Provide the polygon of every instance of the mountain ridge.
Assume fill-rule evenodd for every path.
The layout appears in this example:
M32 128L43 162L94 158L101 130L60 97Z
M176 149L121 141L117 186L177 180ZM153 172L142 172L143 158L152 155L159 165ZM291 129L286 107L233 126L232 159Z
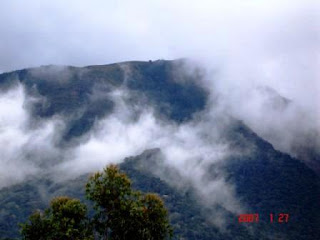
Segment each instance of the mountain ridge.
M188 181L179 169L167 164L163 157L164 148L142 148L139 153L127 156L120 167L132 178L136 189L158 192L167 201L176 230L176 234L188 239L274 239L278 237L295 240L311 240L319 236L320 214L317 201L320 197L319 178L304 162L276 150L241 121L233 118L216 116L204 120L197 117L208 110L209 93L200 82L201 73L190 74L186 72L182 61L165 61L161 60L151 62L130 62L86 67L82 68L49 66L40 68L26 69L0 75L0 89L3 93L21 83L25 91L24 108L33 124L41 130L41 122L49 122L59 119L64 125L54 129L54 147L61 155L36 156L41 153L27 148L29 144L18 146L18 150L25 149L30 151L20 153L35 165L34 157L47 159L45 163L39 162L47 168L54 167L61 162L68 161L74 148L81 147L93 137L103 130L98 127L105 121L120 112L125 114L123 127L132 126L139 127L139 120L150 108L155 119L163 125L170 125L169 130L164 128L159 131L167 131L172 139L179 137L175 144L180 145L196 136L197 138L185 146L196 152L203 142L207 147L224 146L226 142L231 152L217 161L214 154L210 157L194 155L194 168L192 174L196 175L199 166L205 163L204 174L199 177L202 183L214 184L221 181L234 189L236 199L245 206L246 213L261 213L261 223L254 225L238 223L237 215L225 207L224 202L231 200L212 195L212 199L218 199L207 205L203 203L204 197L200 195L202 189L195 187L195 181ZM49 198L59 194L66 194L83 198L80 193L85 177L60 183L40 174L38 178L31 175L19 184L0 190L0 213L1 237L17 237L17 228L11 233L16 223L25 220L32 210L45 207ZM271 213L290 213L290 221L285 224L270 224L266 216ZM197 135L186 132L180 137L183 126L187 130L191 128ZM223 228L217 226L216 218L224 218ZM134 143L146 133L142 131L135 135ZM199 129L202 120L206 124L203 129ZM184 148L185 152L192 154L188 149ZM125 107L119 110L122 103ZM121 119L116 118L115 124Z

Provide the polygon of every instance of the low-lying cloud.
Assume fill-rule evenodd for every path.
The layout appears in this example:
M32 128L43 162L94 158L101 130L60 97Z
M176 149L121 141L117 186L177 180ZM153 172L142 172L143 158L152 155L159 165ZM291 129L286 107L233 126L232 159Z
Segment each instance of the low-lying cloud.
M220 204L232 212L238 212L242 207L234 195L233 187L225 181L223 174L217 179L207 180L206 171L210 164L217 163L238 152L230 149L228 142L222 141L223 131L231 117L241 120L260 136L272 143L275 148L313 163L319 163L320 135L320 77L319 72L320 44L320 4L315 0L300 1L296 0L230 1L179 1L149 1L145 0L131 1L65 1L42 1L34 0L28 2L28 6L21 7L18 2L12 1L0 4L0 30L2 34L0 41L0 70L7 71L38 65L57 64L82 66L140 59L144 60L155 59L191 58L205 73L201 85L210 91L210 98L206 111L188 123L178 124L161 120L155 117L154 109L143 106L134 110L126 105L124 98L128 93L126 89L114 90L111 97L116 104L112 114L95 121L93 129L86 133L82 141L70 146L61 147L56 141L67 126L63 115L43 120L31 128L28 124L30 119L28 105L31 100L21 86L0 95L0 150L3 156L0 160L0 188L25 180L29 175L52 174L57 178L73 177L100 169L109 163L119 163L126 157L139 154L146 149L160 148L164 157L165 164L177 170L181 179L196 187L203 200ZM56 74L62 74L60 80L69 79L63 68L50 68ZM186 67L192 75L195 69Z
M144 60L161 58L168 59L185 57L195 59L210 72L216 72L213 76L208 76L210 86L225 97L226 107L237 117L242 119L259 133L274 144L276 148L293 154L297 144L291 144L291 138L295 139L315 131L318 137L320 126L319 108L320 97L319 70L320 48L319 44L320 4L315 0L300 1L296 0L242 1L238 0L222 1L218 0L182 1L151 1L141 0L133 2L127 0L107 3L100 0L88 1L45 1L33 0L23 7L16 1L1 3L0 13L0 29L2 36L0 43L0 68L3 72L20 68L48 64L76 65L80 66L140 59ZM292 101L290 110L278 111L259 105L261 97L253 97L256 87L270 87L284 97ZM273 132L273 137L267 136L263 132ZM261 119L266 119L264 126L260 127ZM304 129L297 132L297 126ZM285 141L288 146L281 146ZM300 142L306 141L304 136Z
M25 107L25 96L22 85L19 85L5 93L2 93L0 99L0 144L1 148L0 171L0 188L18 183L26 179L27 176L34 175L40 175L47 171L43 166L49 166L48 162L52 159L53 156L58 156L59 152L54 149L52 142L52 138L54 131L54 121L43 123L38 129L29 129L28 122L29 115Z
M81 174L95 171L111 163L120 163L127 157L141 154L145 149L160 149L163 157L163 166L159 163L154 166L150 166L149 170L170 184L176 187L182 187L185 185L193 186L204 199L208 203L221 205L231 212L239 212L241 204L235 198L232 186L225 182L223 175L218 179L207 179L207 169L214 164L224 160L231 155L239 153L230 150L227 143L220 140L222 129L217 128L212 118L198 118L197 120L182 124L161 120L155 117L154 108L143 106L138 118L135 116L135 112L123 100L131 94L127 90L123 89L121 90L116 90L114 94L114 99L116 106L112 115L97 123L94 128L88 135L90 136L88 141L75 147L72 151L72 158L54 167L55 176L67 176L67 178L75 177ZM151 168L159 168L161 169L166 168L174 169L178 175L173 178L166 176L164 172Z
M163 162L153 166L158 169L149 170L173 186L180 188L192 187L201 198L204 203L210 206L218 204L231 212L238 213L242 208L240 202L236 199L233 186L225 181L222 171L217 178L208 178L208 167L223 161L233 154L240 154L235 151L231 151L227 142L221 140L224 123L220 125L216 124L220 114L211 115L204 112L205 116L200 115L193 121L180 124L171 121L161 120L155 117L154 110L151 106L141 106L138 118L135 111L125 100L131 93L125 88L114 90L111 95L116 104L112 114L94 124L93 129L85 134L84 140L69 146L60 146L57 142L66 124L66 119L62 116L43 119L32 116L28 107L31 101L38 101L26 93L20 83L1 95L0 104L0 111L2 131L0 135L2 157L1 162L1 188L21 182L32 176L51 176L57 181L63 181L96 171L111 163L121 163L126 157L138 155L147 149L160 148ZM166 168L171 169L177 174L168 176L158 170ZM222 225L221 219L212 220ZM32 121L34 126L27 125Z

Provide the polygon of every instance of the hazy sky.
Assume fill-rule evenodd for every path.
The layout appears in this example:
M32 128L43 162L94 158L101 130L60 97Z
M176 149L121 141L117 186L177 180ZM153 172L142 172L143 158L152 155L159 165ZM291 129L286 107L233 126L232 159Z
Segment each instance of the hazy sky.
M301 50L305 50L306 45L310 48L312 57L315 45L319 43L319 0L305 0L203 0L193 1L183 0L139 0L135 1L125 0L75 0L63 1L31 0L26 3L16 0L0 2L0 70L5 71L28 67L48 64L83 65L101 64L138 59L144 60L166 58L194 57L205 59L209 62L222 61L229 61L236 56L245 57L244 61L254 61L261 57L272 56L276 53L284 56L294 48L297 55ZM248 51L248 55L243 54Z

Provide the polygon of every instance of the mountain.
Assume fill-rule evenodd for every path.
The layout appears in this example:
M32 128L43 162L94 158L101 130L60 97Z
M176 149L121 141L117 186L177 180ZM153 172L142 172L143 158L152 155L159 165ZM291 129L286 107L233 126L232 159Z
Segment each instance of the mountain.
M0 88L3 95L17 86L23 86L25 96L24 107L28 114L26 126L30 129L41 129L43 123L58 120L63 121L63 126L58 125L54 130L52 145L61 155L51 157L46 151L37 162L32 160L37 152L23 144L22 157L43 171L27 175L20 181L0 189L0 237L18 237L18 223L25 221L28 215L36 209L44 209L52 197L60 195L67 195L84 199L84 185L87 179L87 174L66 179L58 179L50 170L72 157L72 151L86 144L96 133L103 132L99 126L116 114L130 114L124 118L127 127L137 122L148 111L154 115L160 126L169 126L169 139L181 134L182 129L192 129L184 134L174 144L186 146L195 151L205 143L204 156L195 154L195 160L177 165L167 160L168 153L180 159L176 151L169 151L161 140L158 148L150 148L149 144L136 155L126 157L120 164L120 168L130 176L136 189L155 192L162 196L170 213L170 218L175 230L175 239L273 239L306 240L317 239L320 234L320 210L319 205L320 193L319 176L303 162L277 150L269 143L260 137L241 121L212 110L212 115L206 115L210 108L215 108L216 104L205 84L199 80L202 76L202 71L189 65L184 60L170 61L159 60L152 62L127 62L108 65L79 68L73 67L47 66L31 69L26 69L0 75ZM259 223L238 223L238 215L247 213L259 213ZM226 154L218 162L216 147L227 145L231 154ZM279 214L289 214L289 222L278 222ZM191 175L186 174L187 164L191 164ZM142 136L135 134L133 139L138 142ZM275 217L275 221L270 223L270 213ZM168 128L162 127L160 133L165 132ZM152 142L157 133L147 140ZM199 122L204 122L203 127L199 128ZM86 164L91 166L91 157ZM196 179L200 169L202 175ZM125 112L118 106L124 105ZM201 138L192 139L200 134ZM182 148L189 154L188 149ZM198 135L192 135L196 131Z

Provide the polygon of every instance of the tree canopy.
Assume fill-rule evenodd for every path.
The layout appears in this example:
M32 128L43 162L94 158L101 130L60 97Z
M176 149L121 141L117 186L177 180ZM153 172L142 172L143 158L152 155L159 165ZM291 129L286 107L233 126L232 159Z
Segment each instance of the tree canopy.
M93 235L90 227L88 219L86 217L87 211L87 207L77 199L66 197L57 197L52 200L49 208L43 213L39 211L36 212L29 217L29 221L26 223L21 225L21 232L24 238L30 240L48 240L46 239L55 240L67 240L71 239L76 240L86 240L93 239Z
M103 239L116 239L159 240L168 238L173 234L168 219L168 214L163 202L158 195L149 193L147 194L132 190L130 180L125 174L120 172L116 166L113 165L91 176L86 186L86 197L94 202L95 215L93 222L96 230Z
M91 176L86 185L86 197L93 202L93 208L94 212L92 218L87 218L87 207L77 199L66 197L60 197L54 198L51 202L50 207L43 212L38 211L31 215L26 223L21 224L21 232L23 239L30 240L65 240L69 239L76 240L107 239L114 240L122 240L126 239L139 240L160 240L172 238L172 229L169 222L168 216L168 212L162 200L158 195L151 193L142 193L132 189L130 179L114 165L104 168L103 172L98 172Z

